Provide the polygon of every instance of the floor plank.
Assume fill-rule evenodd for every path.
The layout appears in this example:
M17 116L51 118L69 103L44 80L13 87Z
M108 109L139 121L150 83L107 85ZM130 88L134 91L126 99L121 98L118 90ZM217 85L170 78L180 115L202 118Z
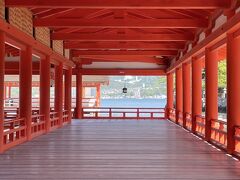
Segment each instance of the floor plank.
M6 180L17 179L89 179L93 180L102 179L111 179L115 180L122 179L126 180L135 179L158 179L171 180L180 179L185 180L192 179L225 180L229 179L233 180L240 179L240 162L236 161L190 134L174 124L167 121L155 121L148 120L144 121L130 120L75 120L72 124L46 135L37 138L30 142L23 144L8 151L4 154L0 156L0 179Z

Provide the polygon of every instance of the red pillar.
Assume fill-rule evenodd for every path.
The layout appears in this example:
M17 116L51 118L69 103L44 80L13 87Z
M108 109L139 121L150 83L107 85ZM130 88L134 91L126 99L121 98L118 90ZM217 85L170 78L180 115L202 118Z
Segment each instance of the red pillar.
M232 33L228 35L227 48L227 149L228 153L232 154L234 152L235 146L234 134L235 130L235 126L239 126L240 124L240 92L239 94L240 87L240 83L239 79L240 75L240 38L234 38Z
M100 107L100 103L101 93L101 86L99 83L96 87L96 106L99 107Z
M46 132L49 132L50 130L50 56L46 56L46 58L45 59L41 59L40 66L40 114L44 115L45 117Z
M182 71L183 75L183 127L186 128L186 113L191 113L191 64L189 63L187 64L183 64L183 73Z
M205 139L208 141L210 141L211 137L211 120L214 119L218 119L218 50L212 51L210 49L206 49L205 61L206 73L206 114L205 119L206 117L205 128Z
M176 71L176 123L178 124L179 117L179 113L182 113L183 111L183 91L182 82L183 84L182 79L182 68L177 68Z
M21 51L20 68L20 98L19 103L20 117L24 117L26 119L27 133L27 139L30 140L31 138L31 128L32 118L31 120L32 112L32 47L28 46L25 51Z
M59 127L62 127L63 125L63 64L61 63L57 66L55 66L55 95L54 104L55 108L54 106L56 112L58 112L59 122Z
M7 99L7 87L8 86L4 85L4 99Z
M174 100L174 91L173 87L174 89L173 80L173 73L169 73L168 75L167 73L167 101L166 118L170 119L169 118L169 109L172 109L174 107L173 102L174 104L173 100L174 102L173 98Z
M9 85L8 90L8 98L11 98L11 85Z
M68 113L69 117L68 118L70 124L72 117L72 111L71 113L72 105L71 107L72 103L72 94L71 96L72 90L72 69L70 66L68 70L66 70L65 77L65 101L64 106L66 111L67 109Z
M3 143L4 125L4 83L5 65L5 33L1 31L0 32L0 153L4 152L3 151Z
M76 84L76 92L77 90L76 95L76 117L79 119L83 118L82 117L82 95L83 97L82 90L82 73L81 68L77 67L77 71Z
M200 59L193 58L192 61L192 132L195 133L196 131L196 116L202 114L202 60Z

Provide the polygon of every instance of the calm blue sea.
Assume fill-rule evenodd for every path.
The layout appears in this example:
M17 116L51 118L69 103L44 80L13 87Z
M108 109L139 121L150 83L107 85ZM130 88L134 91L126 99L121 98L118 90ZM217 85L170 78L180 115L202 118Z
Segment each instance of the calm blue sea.
M135 107L144 108L164 108L166 104L166 99L130 99L124 98L126 99L101 99L101 107L132 107L137 108Z

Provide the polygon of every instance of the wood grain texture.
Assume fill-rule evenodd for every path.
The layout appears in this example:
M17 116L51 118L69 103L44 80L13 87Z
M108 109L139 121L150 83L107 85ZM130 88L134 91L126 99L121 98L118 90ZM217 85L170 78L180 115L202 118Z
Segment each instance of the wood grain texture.
M116 180L120 179L128 180L132 179L139 180L146 179L144 180L156 179L173 180L177 179L186 180L192 179L225 180L229 179L234 180L240 179L240 162L236 161L193 136L179 127L168 121L147 120L143 121L131 120L74 120L71 124L48 134L39 137L31 141L16 147L8 151L4 154L0 156L0 180L25 179L45 179L49 180L56 179L87 179L96 180L100 179L109 180L109 179Z

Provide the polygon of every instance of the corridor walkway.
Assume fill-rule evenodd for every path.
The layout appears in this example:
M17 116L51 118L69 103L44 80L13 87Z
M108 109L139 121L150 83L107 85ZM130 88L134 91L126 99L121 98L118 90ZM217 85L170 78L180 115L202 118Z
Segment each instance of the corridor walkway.
M210 146L174 124L168 121L146 120L139 121L131 120L85 120L81 121L75 120L71 124L51 133L44 135L10 150L0 156L0 180L23 179L46 179L50 180L55 179L77 179L106 180L111 179L115 180L122 179L126 180L131 179L141 180L160 179L168 180L183 179L181 180L194 179L206 179L210 180L217 179L225 180L229 179L234 180L240 179L240 162L235 160Z

